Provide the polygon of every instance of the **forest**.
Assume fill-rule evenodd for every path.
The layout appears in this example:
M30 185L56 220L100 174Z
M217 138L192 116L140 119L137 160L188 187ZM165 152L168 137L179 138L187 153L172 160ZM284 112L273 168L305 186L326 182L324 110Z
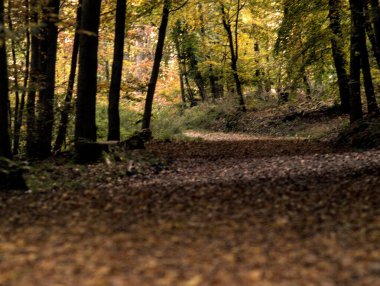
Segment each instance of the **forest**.
M0 0L0 218L0 285L257 285L376 285L380 284L380 151L380 0L94 0Z

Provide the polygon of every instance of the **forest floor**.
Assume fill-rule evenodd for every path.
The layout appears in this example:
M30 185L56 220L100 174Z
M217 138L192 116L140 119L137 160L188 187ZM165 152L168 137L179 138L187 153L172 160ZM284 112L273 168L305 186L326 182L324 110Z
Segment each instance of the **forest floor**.
M193 131L186 134L204 140L148 143L146 151L134 151L133 160L117 163L110 162L84 166L63 163L58 160L39 164L29 176L34 189L27 193L0 193L0 286L53 286L58 285L93 286L136 286L259 285L295 285L362 285L375 286L380 284L380 150L360 151L332 148L327 142L288 137L255 136L230 133L206 133ZM150 162L146 168L139 162L139 156Z

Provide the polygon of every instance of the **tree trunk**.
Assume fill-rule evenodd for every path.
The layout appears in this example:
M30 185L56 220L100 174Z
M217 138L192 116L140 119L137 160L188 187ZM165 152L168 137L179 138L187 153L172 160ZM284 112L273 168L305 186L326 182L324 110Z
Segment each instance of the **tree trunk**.
M351 10L351 37L350 58L351 56L350 65L350 119L351 123L356 121L362 119L363 115L361 97L360 71L361 69L360 43L360 36L358 28L355 14L354 10L356 9L354 2L358 0L350 0Z
M142 125L142 129L147 130L150 134L150 126L151 122L152 110L154 95L159 74L161 60L162 60L164 44L165 42L167 28L169 20L171 0L165 0L164 3L162 15L161 26L160 24L158 39L156 48L154 61L151 75L148 87L147 95L145 103L145 107Z
M344 49L343 44L344 40L341 25L341 16L340 12L341 6L341 0L329 0L329 10L330 28L332 32L333 36L331 40L333 57L336 71L338 79L339 91L340 95L341 107L342 112L349 113L350 109L349 88L349 81L346 69L347 62L344 56Z
M194 79L200 94L202 101L206 101L207 99L207 93L204 82L203 78L199 70L198 71L198 67L196 64L195 69L196 67L195 73L195 77Z
M39 67L40 57L39 49L40 43L40 30L38 27L38 20L39 22L38 11L39 9L37 0L32 0L30 4L31 23L35 28L31 30L32 37L31 38L31 59L30 76L27 101L27 124L26 147L26 152L28 157L31 157L34 151L34 147L36 143L35 101L36 97L36 92L39 86L39 77L40 71Z
M231 57L231 67L236 87L236 91L239 97L239 105L240 109L242 112L246 112L245 102L244 101L244 97L240 80L237 67L238 53L236 49L235 51L235 44L233 38L233 36L230 23L228 21L224 6L222 4L223 25L227 33L228 38Z
M195 99L195 95L191 87L189 79L189 72L188 72L185 64L183 64L183 71L185 82L187 88L189 101L190 101L190 107L194 107L197 106L197 101Z
M25 67L23 87L23 90L21 95L21 99L20 106L17 116L17 120L15 121L14 132L13 150L13 154L17 155L19 153L20 137L20 132L23 121L23 117L25 105L26 92L27 90L29 77L30 67L30 33L28 27L26 30L26 44ZM27 10L25 18L25 24L29 27L29 0L25 0L25 6Z
M4 1L0 0L0 157L12 158L11 149L9 130L9 115L8 111L9 93L8 95L9 90L8 75L7 58L5 42L4 17Z
M361 66L364 80L365 91L366 95L368 110L369 113L376 113L379 111L374 90L368 52L366 40L365 25L364 8L362 0L350 0L351 10L353 21L355 28L355 32L356 36L355 39L359 48L361 62Z
M57 52L58 27L57 26L59 14L60 0L49 0L46 6L43 6L42 11L42 37L40 41L40 57L42 84L41 82L39 93L37 127L37 143L32 154L39 158L47 158L51 153L51 147L54 119L54 104L55 82L55 72Z
M372 25L372 21L369 10L368 3L365 3L364 6L365 26L365 30L372 47L372 51L376 60L378 66L380 69L380 45L378 45L376 37L373 26Z
M182 55L180 47L179 39L177 35L176 34L173 36L173 40L174 44L177 54L178 67L179 71L180 85L181 96L182 110L185 110L186 108L186 95L184 79L184 75L182 59Z
M79 72L78 73L78 86L76 112L75 131L75 142L77 155L81 157L83 149L80 144L87 142L96 142L96 105L97 83L97 74L98 60L97 56L98 52L98 35L100 16L101 0L83 0L82 9L81 30L86 31L80 34Z
M372 19L373 17L375 35L379 51L380 49L380 9L379 0L371 0L371 3Z
M125 32L126 10L126 0L117 0L116 20L115 29L114 51L112 69L112 75L109 94L108 121L108 140L120 140L120 121L119 108L120 94L122 71L123 67L124 45Z
M180 68L179 74L180 78L180 82L181 98L181 106L182 110L185 110L186 108L186 95L184 81L184 77L182 72Z
M79 36L80 38L79 32L81 19L82 9L82 0L79 0L77 11L76 23L76 27L73 45L71 60L70 72L68 82L67 90L65 100L65 105L62 112L56 140L53 149L55 153L61 150L66 137L68 124L69 120L69 116L71 109L72 104L71 103L73 95L74 86L76 74L78 58L79 48Z
M213 100L215 103L215 101L218 97L218 91L216 82L217 78L216 77L213 73L214 73L214 71L211 64L210 66L209 64L209 78L211 94Z
M17 122L18 120L18 115L20 107L19 80L19 76L17 64L16 51L16 44L14 38L15 37L11 37L11 53L12 59L13 73L12 75L14 79L13 82L14 86L13 86L15 97L14 119L13 121L14 123L14 130L18 124ZM13 32L12 9L12 1L8 0L8 11L7 15L8 25L10 31Z

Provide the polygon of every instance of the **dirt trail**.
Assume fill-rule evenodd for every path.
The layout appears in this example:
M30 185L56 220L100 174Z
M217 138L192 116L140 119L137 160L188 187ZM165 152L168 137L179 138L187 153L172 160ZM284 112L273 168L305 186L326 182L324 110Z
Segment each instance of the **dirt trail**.
M158 173L96 181L94 177L105 167L97 167L96 173L78 174L96 182L90 187L74 191L61 186L53 192L8 195L0 193L0 286L106 285L123 286L161 285L165 286L232 285L380 285L380 151L357 152L337 151L322 143L296 139L260 138L243 135L217 133L211 134L192 133L191 136L203 137L205 141L187 142L155 142L146 146L149 152L167 159L170 164Z

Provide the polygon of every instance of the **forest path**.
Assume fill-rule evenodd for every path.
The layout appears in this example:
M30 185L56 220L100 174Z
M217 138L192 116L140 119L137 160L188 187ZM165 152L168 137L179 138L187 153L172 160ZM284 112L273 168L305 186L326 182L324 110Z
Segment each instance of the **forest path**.
M157 156L168 158L170 164L158 173L130 177L114 175L121 169L112 172L102 165L71 173L61 167L51 171L52 177L58 169L61 175L77 179L81 177L95 182L79 191L57 186L54 192L23 194L0 194L0 286L91 285L135 286L260 285L380 285L380 151L354 152L348 150L337 152L324 143L305 140L262 137L217 133L191 133L197 137L203 137L204 141L186 142L155 142L148 144L147 149ZM111 178L96 180L96 176L101 177L103 172Z

